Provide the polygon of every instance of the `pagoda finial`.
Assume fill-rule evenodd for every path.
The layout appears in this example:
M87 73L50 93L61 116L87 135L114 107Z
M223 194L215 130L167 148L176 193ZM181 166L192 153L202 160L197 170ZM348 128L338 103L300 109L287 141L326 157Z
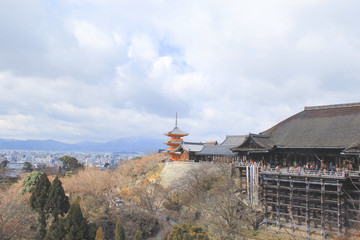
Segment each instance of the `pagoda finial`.
M176 111L176 116L175 127L177 127L177 113Z

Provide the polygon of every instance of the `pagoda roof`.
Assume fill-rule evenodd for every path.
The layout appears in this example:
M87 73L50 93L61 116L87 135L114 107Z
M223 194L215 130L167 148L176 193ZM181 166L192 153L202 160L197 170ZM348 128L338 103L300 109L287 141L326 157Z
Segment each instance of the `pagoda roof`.
M177 135L182 136L186 136L190 133L187 133L181 130L176 126L175 126L173 130L169 132L165 133L165 135Z

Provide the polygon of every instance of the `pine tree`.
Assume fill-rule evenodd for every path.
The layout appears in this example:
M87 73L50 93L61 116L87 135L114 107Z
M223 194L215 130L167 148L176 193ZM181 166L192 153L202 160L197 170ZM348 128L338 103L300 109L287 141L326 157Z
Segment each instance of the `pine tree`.
M31 193L32 193L30 197L30 205L32 209L39 213L38 219L39 225L39 229L35 239L37 239L43 240L46 235L46 220L45 205L47 200L48 194L49 189L51 184L46 174L42 173L37 182L34 188Z
M65 228L66 234L65 239L70 240L78 240L89 239L89 227L87 221L83 216L80 207L79 199L77 198L76 198L71 205L68 213L65 220Z
M97 229L96 234L95 240L104 240L106 239L105 236L104 232L102 230L101 226Z
M124 229L122 223L118 217L116 224L115 231L115 240L125 240L125 236Z
M68 211L70 206L69 199L65 194L62 184L58 177L56 175L56 177L53 181L49 189L49 193L45 208L47 212L51 213L54 219L54 222L58 220L59 215L63 216Z
M134 240L141 240L142 239L142 235L140 230L137 230L135 236L134 235Z

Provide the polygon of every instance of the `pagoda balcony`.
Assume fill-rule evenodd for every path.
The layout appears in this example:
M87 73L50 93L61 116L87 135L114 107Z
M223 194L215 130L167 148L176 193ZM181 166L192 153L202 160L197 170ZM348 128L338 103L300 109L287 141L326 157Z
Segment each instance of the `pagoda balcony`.
M169 152L165 152L165 154L172 155L181 155L181 152L171 152L167 151Z
M169 145L172 145L177 146L181 144L183 142L181 141L170 141L163 144Z

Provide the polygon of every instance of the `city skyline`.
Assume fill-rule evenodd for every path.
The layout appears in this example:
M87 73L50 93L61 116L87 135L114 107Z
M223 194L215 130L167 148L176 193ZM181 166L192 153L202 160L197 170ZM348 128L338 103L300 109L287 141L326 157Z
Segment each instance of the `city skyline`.
M105 142L120 138L134 136L167 140L163 134L174 127L176 111L179 115L178 126L189 134L185 141L222 141L226 135L239 135L264 131L283 119L300 111L306 106L359 102L360 30L357 25L360 19L357 11L360 3L352 0L345 2L317 0L313 1L216 1L168 1L160 0L128 2L109 0L52 1L48 2L33 0L9 1L0 1L0 125L0 139L40 140L51 139L68 143L77 143L86 141Z

